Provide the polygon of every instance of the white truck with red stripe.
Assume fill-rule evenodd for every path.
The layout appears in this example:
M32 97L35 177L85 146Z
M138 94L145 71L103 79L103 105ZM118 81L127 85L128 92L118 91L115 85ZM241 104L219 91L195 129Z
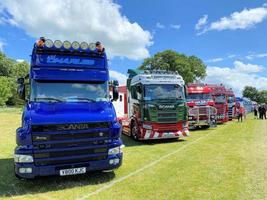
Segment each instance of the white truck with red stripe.
M115 102L114 106L116 110L118 119L122 125L122 129L123 133L137 140L162 139L167 138L178 138L190 135L189 134L188 127L187 110L185 94L185 84L183 78L178 73L163 71L150 71L128 70L129 77L127 81L127 86L123 86L119 87L119 101Z

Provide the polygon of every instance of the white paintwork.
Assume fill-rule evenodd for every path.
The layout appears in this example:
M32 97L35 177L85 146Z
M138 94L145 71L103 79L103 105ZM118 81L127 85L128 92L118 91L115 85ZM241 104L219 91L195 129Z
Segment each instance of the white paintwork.
M181 85L181 86L185 84L183 78L178 74L166 74L152 73L150 74L139 74L133 77L131 83L131 85L134 85L138 83L147 84L176 84Z
M113 101L113 105L115 109L117 117L123 117L125 116L124 109L124 104L127 103L124 99L126 99L123 97L127 94L121 93L119 93L119 99L117 101ZM121 99L120 101L120 97L121 95Z

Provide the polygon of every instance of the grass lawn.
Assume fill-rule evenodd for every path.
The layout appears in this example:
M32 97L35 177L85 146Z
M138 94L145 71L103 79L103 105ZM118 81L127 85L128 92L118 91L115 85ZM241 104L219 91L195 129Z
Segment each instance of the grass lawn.
M251 199L267 199L267 121L254 120L251 115L243 123L229 122L214 129L192 131L191 136L183 140L158 141L150 142L135 142L127 137L122 137L126 146L124 150L124 162L122 167L114 172L104 173L92 173L80 176L60 177L48 177L31 181L21 181L16 179L13 174L13 161L12 156L15 143L15 129L20 126L21 109L9 109L0 109L0 125L1 129L0 140L0 199L42 199L46 200L61 199L155 199Z

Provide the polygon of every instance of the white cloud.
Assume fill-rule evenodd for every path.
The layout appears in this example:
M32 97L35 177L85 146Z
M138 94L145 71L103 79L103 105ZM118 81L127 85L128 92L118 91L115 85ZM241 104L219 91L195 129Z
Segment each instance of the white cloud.
M127 76L126 75L116 71L112 70L109 71L111 79L119 80L118 81L120 86L121 85L126 85Z
M142 28L137 22L130 22L128 18L120 13L120 6L111 0L78 0L74 1L56 0L22 0L2 0L0 5L6 9L12 17L7 18L7 20L11 20L15 24L25 30L28 35L35 37L43 36L54 39L86 41L88 42L101 41L106 47L108 53L113 56L124 56L133 59L142 59L149 56L148 46L152 45L152 37L150 33Z
M164 29L165 27L166 26L158 22L156 23L156 27L160 29Z
M235 12L230 15L230 16L221 18L217 21L213 22L208 25L207 24L205 18L201 18L196 26L196 30L201 31L199 30L203 30L197 35L199 35L211 30L215 30L219 31L226 30L247 29L254 27L256 24L260 23L267 18L267 9L264 5L263 7L254 8L250 9L244 9L240 12ZM203 22L203 25L199 26L197 26L199 22ZM203 21L200 20L203 19Z
M198 30L202 29L207 23L208 21L208 15L205 15L201 18L200 18L195 26L195 29Z
M227 56L229 59L234 58L237 56L235 54L231 54Z
M15 59L17 60L15 61L20 63L26 61L23 59Z
M267 57L267 53L261 53L259 54L250 54L246 56L246 59L251 60L257 58L263 58Z
M219 62L223 60L223 58L219 57L217 58L215 58L207 60L206 62L214 63L215 62Z
M246 64L240 61L235 61L234 64L235 70L237 70L239 72L251 73L255 73L259 72L263 70L263 67L259 65L253 64Z
M216 83L214 84L222 83L228 87L230 87L234 90L237 95L242 95L242 90L243 90L245 86L253 86L260 90L265 89L266 91L267 87L267 77L254 73L254 72L258 72L262 70L261 66L258 66L250 64L245 64L239 61L235 61L234 63L234 67L232 68L228 67L208 66L207 69L207 76L205 80L205 82L210 83Z
M172 24L171 23L170 28L178 30L181 28L181 25L177 24Z

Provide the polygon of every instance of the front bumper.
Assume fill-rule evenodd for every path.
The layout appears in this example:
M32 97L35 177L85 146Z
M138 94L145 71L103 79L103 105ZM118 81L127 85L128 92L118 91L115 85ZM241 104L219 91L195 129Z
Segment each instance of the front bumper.
M34 163L15 163L14 166L15 173L18 177L28 179L32 179L36 177L43 176L60 175L60 170L81 167L86 167L86 172L95 171L113 170L121 166L122 165L123 153L119 153L119 154L107 156L107 159L98 161L94 161L78 163L74 163L61 165L53 165L41 166L37 166L36 167ZM20 173L19 170L21 168L32 168L32 173ZM109 160L114 159L116 158L120 159L118 164L109 164Z

